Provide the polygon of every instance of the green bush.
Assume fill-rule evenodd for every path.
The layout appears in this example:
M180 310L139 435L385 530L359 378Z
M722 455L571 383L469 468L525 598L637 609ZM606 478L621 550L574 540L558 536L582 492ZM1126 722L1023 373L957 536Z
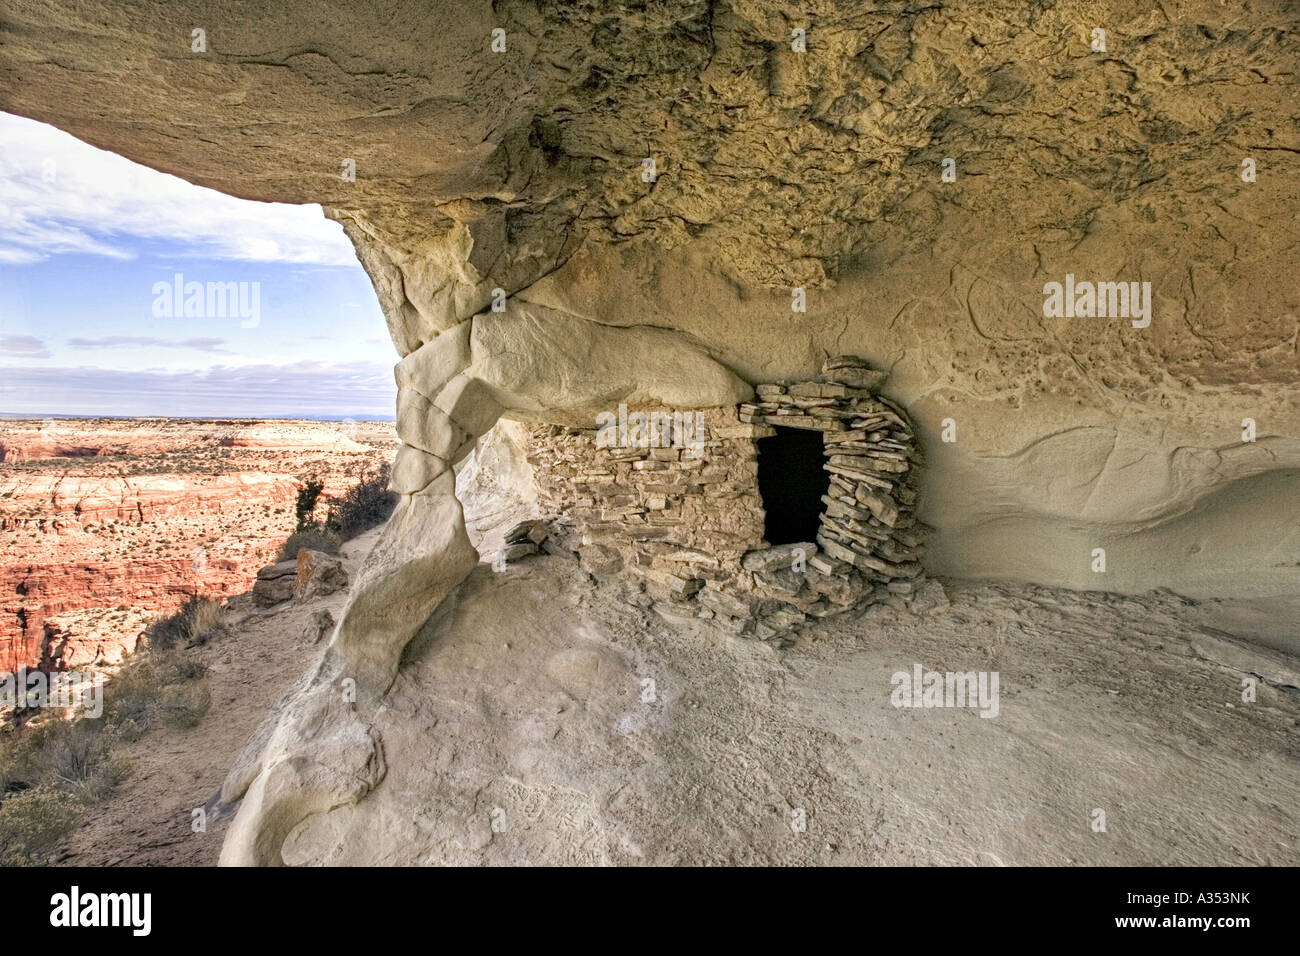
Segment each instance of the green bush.
M303 530L313 526L312 517L319 498L324 489L324 485L322 481L312 478L304 480L303 487L298 490L295 510L297 522L297 530Z
M54 788L38 787L7 796L0 805L0 865L9 866L32 865L44 862L44 858L60 840L75 828L84 812L82 804L67 793Z
M331 505L327 526L337 530L343 540L348 540L386 521L391 515L396 506L398 495L389 489L390 465L384 464L375 470L363 474L360 481L350 487L346 493Z
M180 644L192 647L206 643L221 626L222 612L220 602L210 598L193 595L185 599L180 609L173 614L153 621L146 630L146 641L151 650L168 651Z
M159 702L159 706L164 722L173 729L190 729L198 725L210 707L211 695L207 685L190 683L169 686L164 689Z
M299 550L304 548L336 555L343 541L338 532L328 527L315 526L310 528L294 532L282 545L276 561L285 561L296 557Z

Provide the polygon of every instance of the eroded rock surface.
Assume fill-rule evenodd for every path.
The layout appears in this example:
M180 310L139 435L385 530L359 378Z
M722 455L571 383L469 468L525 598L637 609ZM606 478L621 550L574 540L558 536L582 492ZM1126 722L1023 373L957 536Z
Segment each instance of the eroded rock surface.
M500 415L564 422L630 396L691 408L744 401L749 383L805 379L828 355L859 354L890 373L888 396L910 410L928 461L919 517L933 527L931 570L1138 592L1160 586L1270 598L1295 590L1300 550L1294 482L1300 462L1296 214L1300 126L1295 119L1296 11L1282 0L1248 4L1200 0L1154 7L1123 2L818 3L804 12L766 0L669 0L663 3L399 2L375 10L308 3L250 4L233 14L191 2L97 6L18 1L0 25L0 108L47 121L146 164L247 198L320 203L345 227L374 282L398 355L400 447L392 481L405 500L351 593L316 681L292 702L230 797L249 792L227 862L276 862L295 817L360 799L384 771L367 748L339 753L338 740L367 740L405 644L475 562L451 472ZM1045 308L1046 285L1076 280L1150 288L1145 313L1072 317ZM352 673L361 684L360 717L324 698ZM320 754L363 763L311 770ZM1108 552L1106 577L1095 573L1095 549ZM1248 418L1260 440L1242 441Z
M398 352L406 355L489 306L493 290L608 325L649 325L686 331L751 382L800 377L830 353L856 352L891 370L892 396L911 408L928 443L934 478L963 473L960 513L934 493L935 558L946 571L1022 576L1043 565L1052 578L1079 585L1086 561L1056 569L1054 523L1080 499L1114 502L1114 514L1071 515L1082 545L1129 521L1170 522L1228 477L1168 495L1161 487L1179 457L1238 444L1242 418L1253 418L1272 447L1247 466L1251 475L1295 464L1298 292L1293 282L1300 132L1295 118L1296 14L1289 4L1198 1L1154 7L1124 3L819 3L804 13L768 1L550 4L467 2L388 4L383 13L299 4L249 4L229 13L196 3L109 5L96 13L65 3L13 2L0 29L0 108L47 121L136 160L251 199L322 202L345 226L376 285ZM1082 279L1151 282L1153 318L1145 330L1122 319L1044 318L1042 286L1069 274ZM1113 585L1136 589L1178 582L1179 572L1133 559ZM1074 463L1094 456L1098 429L1126 453L1095 472ZM1017 559L983 565L993 537ZM791 286L807 288L808 313L791 314ZM936 441L946 418L957 422L957 444ZM1035 494L1008 503L1005 481ZM791 49L793 29L806 30L806 53ZM506 51L491 51L492 29L505 30ZM206 30L206 50L192 51L193 28ZM955 182L942 181L943 159L955 160ZM356 181L341 178L343 160L355 160ZM655 181L643 180L643 159L655 160ZM1294 563L1294 539L1273 543ZM1256 164L1255 182L1242 180L1245 159ZM1031 454L1048 437L1057 454ZM1209 575L1208 589L1235 587Z

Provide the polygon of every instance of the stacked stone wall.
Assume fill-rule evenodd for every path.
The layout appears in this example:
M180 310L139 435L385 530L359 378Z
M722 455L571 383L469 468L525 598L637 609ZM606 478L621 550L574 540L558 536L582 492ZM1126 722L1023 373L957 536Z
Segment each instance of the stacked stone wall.
M894 595L911 595L920 572L921 528L915 520L917 452L905 410L875 394L885 375L850 357L828 360L821 381L760 385L756 403L697 412L657 408L612 410L589 428L542 424L532 430L528 451L550 532L541 546L576 551L585 570L599 578L620 578L632 584L638 602L669 618L717 618L736 631L766 639L782 637L806 621L846 611ZM758 484L759 440L776 434L775 425L821 431L830 483L817 541L771 547L764 539L765 511Z

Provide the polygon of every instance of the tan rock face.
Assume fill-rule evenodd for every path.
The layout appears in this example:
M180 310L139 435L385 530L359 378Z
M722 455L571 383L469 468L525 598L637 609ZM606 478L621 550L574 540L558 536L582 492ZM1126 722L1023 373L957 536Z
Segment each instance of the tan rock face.
M910 410L928 464L918 514L938 529L928 559L932 570L1115 589L1292 590L1300 555L1293 471L1300 462L1294 221L1299 210L1300 132L1292 107L1300 33L1291 4L1193 0L1173 10L1111 1L1045 5L967 0L949 5L823 3L806 16L772 0L670 0L655 4L396 3L380 23L369 8L316 10L304 2L251 4L235 19L196 1L72 9L16 0L0 25L0 108L47 121L138 161L250 199L321 202L352 238L385 312L403 389L403 450L393 482L408 497L356 587L333 642L335 670L316 684L318 696L350 672L381 694L403 644L468 568L470 548L443 463L457 431L478 437L501 415L564 422L625 396L689 408L745 401L748 383L807 380L828 356L853 353L890 372L887 395ZM366 762L359 791L291 770L315 745L298 730L337 710L328 695L293 702L265 760L251 755L235 792L250 792L227 861L273 862L299 808L357 800L381 770ZM1094 293L1053 305L1053 284ZM1108 550L1107 577L1089 569L1095 548ZM339 740L369 733L343 716ZM1264 441L1242 442L1246 418Z
M323 202L353 238L382 303L398 353L407 354L491 305L493 291L607 325L648 325L687 332L750 382L807 377L825 355L853 351L891 369L891 395L914 411L941 498L945 474L962 473L960 515L946 502L925 516L940 528L932 558L946 570L979 573L993 533L1007 515L1007 487L1046 489L1012 505L1025 524L997 543L1026 557L997 571L1021 576L1063 545L1050 524L1079 497L1122 504L1116 517L1086 519L1072 550L1131 521L1165 523L1194 505L1196 495L1156 493L1187 449L1210 455L1238 444L1242 418L1252 418L1282 459L1260 458L1254 476L1294 461L1299 310L1294 239L1300 136L1293 114L1297 16L1287 3L1188 2L1171 15L1158 7L1094 1L1053 7L973 0L945 6L825 4L806 20L769 0L549 7L481 2L397 4L383 26L361 9L305 17L301 4L253 4L230 18L200 3L146 4L95 12L16 1L0 31L0 108L41 119L137 160L250 199ZM1126 318L1044 316L1044 284L1084 281L1150 282L1151 326L1139 330ZM1093 454L1098 428L1126 450L1123 494L1108 495L1112 471L1073 466ZM1134 561L1125 588L1172 583ZM1044 575L1076 584L1095 583L1077 562ZM806 289L807 313L791 312L791 286ZM955 445L937 441L945 419L957 424ZM194 27L206 30L206 50L191 50ZM505 52L491 50L493 29L504 30ZM355 160L355 182L341 177L343 160ZM1049 437L1054 455L1033 453Z

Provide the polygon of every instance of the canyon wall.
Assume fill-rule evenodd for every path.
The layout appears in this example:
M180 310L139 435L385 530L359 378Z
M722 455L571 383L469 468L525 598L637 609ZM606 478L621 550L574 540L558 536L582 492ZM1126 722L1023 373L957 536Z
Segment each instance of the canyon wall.
M177 608L189 595L228 596L248 590L258 569L273 559L282 543L294 531L296 495L304 477L319 477L324 486L320 513L367 470L379 468L391 454L392 426L385 423L328 424L297 422L147 420L95 421L9 421L0 426L0 561L0 672L22 667L83 668L118 664L135 646L150 617ZM356 442L339 431L345 427L375 444Z

